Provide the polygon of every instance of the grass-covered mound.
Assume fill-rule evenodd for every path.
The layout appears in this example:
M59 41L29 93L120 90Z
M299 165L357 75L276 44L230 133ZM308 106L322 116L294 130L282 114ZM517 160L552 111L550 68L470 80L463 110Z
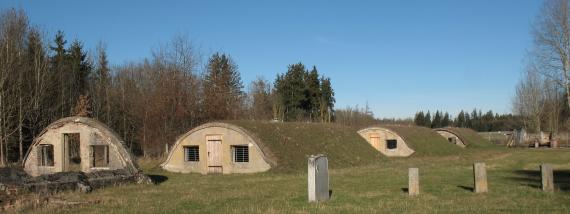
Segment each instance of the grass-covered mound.
M413 126L382 125L377 127L382 127L390 130L395 132L403 138L407 145L415 151L411 157L422 156L435 156L456 155L462 152L462 149L448 142L433 130L425 127Z
M450 132L456 135L466 144L467 148L496 148L497 146L493 144L486 139L484 138L475 131L471 129L467 128L447 127L448 128L443 128L440 130L445 130Z
M345 126L335 124L284 122L286 123L278 123L251 121L224 121L224 122L239 126L261 141L260 146L266 147L270 150L272 158L275 164L270 171L289 172L301 172L306 169L308 156L315 154L323 154L327 155L330 168L343 168L368 164L379 162L383 156L357 134L357 129Z

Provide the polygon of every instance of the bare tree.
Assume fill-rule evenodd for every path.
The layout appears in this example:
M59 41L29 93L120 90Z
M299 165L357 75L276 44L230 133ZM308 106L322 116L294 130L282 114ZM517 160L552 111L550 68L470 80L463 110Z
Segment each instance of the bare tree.
M251 100L251 118L258 120L267 120L272 119L272 111L273 105L271 93L271 86L269 82L262 77L257 77L257 79L251 82L249 91L249 95Z
M515 96L513 100L513 109L514 113L523 116L525 124L525 126L529 128L534 131L539 132L541 131L541 116L543 112L544 106L544 82L536 72L530 69L524 74L524 76L518 84L516 88Z
M538 16L534 28L534 41L535 45L531 54L532 63L535 68L533 70L543 75L558 84L566 90L566 99L570 101L570 84L569 80L570 76L569 72L570 70L570 5L569 0L549 0L544 3L541 13ZM568 102L568 108L570 108L570 102Z

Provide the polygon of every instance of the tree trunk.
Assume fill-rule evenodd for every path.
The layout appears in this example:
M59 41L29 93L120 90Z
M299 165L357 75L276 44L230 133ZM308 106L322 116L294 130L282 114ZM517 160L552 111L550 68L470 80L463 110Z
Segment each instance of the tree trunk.
M18 157L19 162L22 162L23 158L23 121L22 96L20 96L19 99L19 105L18 120L18 124L19 142L19 159Z

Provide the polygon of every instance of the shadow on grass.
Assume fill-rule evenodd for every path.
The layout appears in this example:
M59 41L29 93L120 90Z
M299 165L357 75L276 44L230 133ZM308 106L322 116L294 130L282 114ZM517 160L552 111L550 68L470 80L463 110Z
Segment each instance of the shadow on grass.
M401 188L402 192L407 193L409 192L409 188Z
M162 183L168 180L168 177L161 175L157 175L150 174L146 175L153 181L153 183L157 184L157 185Z
M470 186L467 186L459 185L456 187L472 192L474 192L474 188Z
M534 188L541 189L541 174L540 170L517 170L513 172L518 176L516 177L511 177L510 179L518 182L522 185L528 186ZM554 178L554 183L555 189L559 191L570 192L570 170L554 170L553 174Z

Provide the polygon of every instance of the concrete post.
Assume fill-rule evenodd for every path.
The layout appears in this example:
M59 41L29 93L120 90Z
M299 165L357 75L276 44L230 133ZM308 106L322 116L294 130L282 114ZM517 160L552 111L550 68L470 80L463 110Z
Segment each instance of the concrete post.
M474 192L477 193L483 193L488 192L488 187L485 163L474 163L473 169L474 171Z
M329 187L328 164L328 158L324 155L311 155L308 160L308 194L309 202L313 202L326 201L330 199Z
M553 176L553 172L552 165L550 164L542 164L540 167L541 172L542 190L548 192L553 192L554 190Z
M419 183L419 169L417 168L409 168L409 183L408 190L409 196L414 196L419 195L420 190Z

